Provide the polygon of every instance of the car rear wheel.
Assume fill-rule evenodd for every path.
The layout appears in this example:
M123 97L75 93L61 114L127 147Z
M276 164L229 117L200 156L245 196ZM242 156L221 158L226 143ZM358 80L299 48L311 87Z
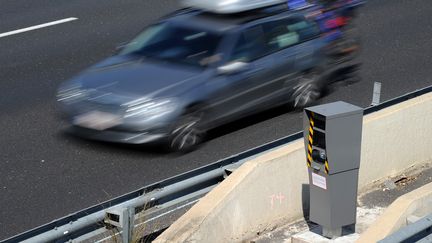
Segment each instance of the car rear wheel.
M189 114L183 117L176 125L171 134L169 141L169 150L173 152L177 152L184 153L190 152L196 149L199 144L203 141L205 133L200 126L201 124L202 114Z
M305 107L311 104L321 97L322 90L319 84L319 75L315 72L308 72L301 75L299 79L299 83L294 87L293 98L293 107L296 109L300 109Z

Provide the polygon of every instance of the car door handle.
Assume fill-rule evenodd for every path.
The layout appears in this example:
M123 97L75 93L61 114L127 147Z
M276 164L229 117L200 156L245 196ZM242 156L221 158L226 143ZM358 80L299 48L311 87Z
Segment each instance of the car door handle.
M286 54L282 55L282 58L286 59L295 58L296 54L297 53L293 53L289 54Z

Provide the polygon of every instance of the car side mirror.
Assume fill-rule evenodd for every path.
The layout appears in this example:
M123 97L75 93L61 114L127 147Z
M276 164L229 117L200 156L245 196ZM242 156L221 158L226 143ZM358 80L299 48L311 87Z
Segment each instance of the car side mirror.
M224 65L217 68L218 74L225 75L229 74L233 74L246 70L249 65L248 63L238 61L234 61Z

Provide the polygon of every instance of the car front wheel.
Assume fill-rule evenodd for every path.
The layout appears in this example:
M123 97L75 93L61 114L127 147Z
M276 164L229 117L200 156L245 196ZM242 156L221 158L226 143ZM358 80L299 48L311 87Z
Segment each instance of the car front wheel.
M190 152L196 149L199 144L203 141L205 133L200 126L201 122L202 116L198 114L191 114L183 116L175 126L171 133L168 146L170 151L175 152L185 153Z

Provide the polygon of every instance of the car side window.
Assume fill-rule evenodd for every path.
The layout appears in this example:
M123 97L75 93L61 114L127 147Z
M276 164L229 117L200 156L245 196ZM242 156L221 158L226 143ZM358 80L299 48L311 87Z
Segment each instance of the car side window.
M298 33L300 41L301 42L307 41L312 39L318 37L320 33L318 26L313 22L309 21L302 17L298 16L297 17L293 17L287 20L287 27L290 31Z
M234 47L230 60L231 61L251 62L265 55L266 55L266 51L265 38L262 24L256 26L252 27L245 30L241 33L240 37Z
M272 21L267 23L254 26L243 31L235 46L229 61L233 61L250 62L272 53L289 47L316 37L319 35L319 29L314 23L307 21L304 17L296 16L280 20Z
M295 31L290 29L288 24L290 24L285 20L278 20L266 24L266 34L265 32L266 38L266 42L269 52L274 52L294 45L300 42L300 38L299 34Z
M314 38L319 35L319 31L316 25L299 16L297 16L275 21L269 23L265 25L266 33L267 45L271 52L277 51L297 44Z

